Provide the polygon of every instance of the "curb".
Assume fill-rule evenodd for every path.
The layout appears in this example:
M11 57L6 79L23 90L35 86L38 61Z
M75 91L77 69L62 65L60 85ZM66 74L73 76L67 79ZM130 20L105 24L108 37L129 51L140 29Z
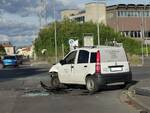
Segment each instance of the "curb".
M128 89L126 92L126 97L127 95L128 99L134 103L144 111L146 112L144 113L150 113L150 108L138 99L136 97L135 90L129 91Z
M144 96L146 96L150 97L150 87L135 87L134 89L136 94Z

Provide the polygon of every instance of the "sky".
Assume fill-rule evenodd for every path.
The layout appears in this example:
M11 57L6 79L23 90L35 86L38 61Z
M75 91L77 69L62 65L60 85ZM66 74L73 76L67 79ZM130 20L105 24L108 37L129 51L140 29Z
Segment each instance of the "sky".
M42 25L44 25L46 23L44 19L44 10L41 6L40 0L0 0L0 42L3 41L11 41L13 45L17 46L21 46L28 45L32 44L32 41L36 38L40 27L39 16L39 12L42 11ZM93 2L95 0L55 0L56 11L56 16L58 20L60 17L60 11L64 9L75 8L79 8L83 9L85 3ZM133 4L131 3L138 4L150 4L150 0L106 0L107 5L122 4ZM53 20L53 2L54 0L47 0L47 19L48 23L52 22ZM101 0L97 0L99 1Z

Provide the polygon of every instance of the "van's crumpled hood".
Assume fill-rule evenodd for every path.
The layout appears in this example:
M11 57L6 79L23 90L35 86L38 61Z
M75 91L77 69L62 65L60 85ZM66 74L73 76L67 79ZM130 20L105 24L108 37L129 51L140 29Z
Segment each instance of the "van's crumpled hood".
M50 68L49 73L52 72L58 72L58 71L61 66L61 65L62 64L58 63L54 65Z

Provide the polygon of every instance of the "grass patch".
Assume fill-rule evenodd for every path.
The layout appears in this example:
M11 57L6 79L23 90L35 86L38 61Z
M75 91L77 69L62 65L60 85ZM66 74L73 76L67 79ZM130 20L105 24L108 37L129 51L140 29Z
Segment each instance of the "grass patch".
M127 54L129 62L131 65L132 66L139 65L143 64L141 62L141 59L139 55L134 55L136 54L130 55L132 54Z

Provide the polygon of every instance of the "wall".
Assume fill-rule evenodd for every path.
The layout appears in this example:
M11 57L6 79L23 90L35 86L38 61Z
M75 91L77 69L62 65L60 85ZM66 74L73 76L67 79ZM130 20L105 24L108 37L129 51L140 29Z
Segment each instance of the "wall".
M98 23L97 22L106 24L106 4L102 3L88 3L90 4L86 4L86 9L85 7L86 11L86 16L85 21L93 21L94 23Z

